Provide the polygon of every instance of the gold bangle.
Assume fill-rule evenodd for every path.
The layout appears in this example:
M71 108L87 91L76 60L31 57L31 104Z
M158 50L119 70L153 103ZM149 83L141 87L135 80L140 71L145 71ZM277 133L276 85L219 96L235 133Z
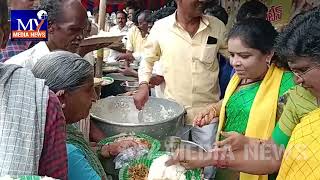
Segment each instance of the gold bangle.
M214 112L214 117L217 117L217 111L215 106L213 104L211 108Z

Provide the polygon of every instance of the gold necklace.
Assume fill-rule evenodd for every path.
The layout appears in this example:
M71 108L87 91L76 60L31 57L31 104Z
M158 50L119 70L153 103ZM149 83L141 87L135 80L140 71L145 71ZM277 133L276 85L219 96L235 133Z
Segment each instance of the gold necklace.
M242 86L254 83L262 80L259 79L248 82L248 79L243 79L240 83L241 87Z

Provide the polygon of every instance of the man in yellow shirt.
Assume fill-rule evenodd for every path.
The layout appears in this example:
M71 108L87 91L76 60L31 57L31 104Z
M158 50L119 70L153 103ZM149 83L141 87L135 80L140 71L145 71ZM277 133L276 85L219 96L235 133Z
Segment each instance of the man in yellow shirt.
M139 62L142 60L142 56L143 50L145 44L149 33L148 24L150 20L150 11L145 10L135 15L134 20L133 20L135 24L129 31L128 33L126 45L126 53L121 54L115 59L120 60L124 59L130 63L134 61L134 60ZM136 71L129 67L122 69L119 71L125 75L134 76L138 77L138 73Z
M154 63L160 59L162 66L163 74L166 84L164 93L166 98L174 100L185 107L187 111L186 120L186 125L180 132L184 132L192 126L195 115L204 109L208 104L219 101L220 91L218 82L219 66L217 58L217 53L219 52L224 55L228 55L225 40L226 29L224 23L214 17L202 15L205 7L206 0L176 0L177 5L177 9L176 13L158 21L153 26L147 40L144 51L144 64L140 65L139 74L140 85L139 90L134 96L134 101L138 109L142 109L148 99L149 93L149 84ZM182 138L187 139L191 132L192 140L208 149L212 147L215 138L216 124L212 124L202 128L195 127L189 133L180 133L177 135L182 135ZM205 178L211 178L212 174L205 172Z
M127 52L118 56L118 59L124 59L130 62L134 60L138 61L139 63L143 58L143 52L145 43L146 43L149 32L149 24L151 20L151 15L150 11L146 10L139 13L134 17L134 21L136 25L131 28L128 33L128 39L126 45ZM160 74L161 70L161 66L159 62L155 63L157 64L154 69L154 73L155 75L151 78L150 83L154 86L158 86L165 82L164 81L162 74ZM138 77L138 72L131 68L131 67L127 67L119 70L123 75ZM155 89L160 90L159 87L154 87Z
M119 55L117 59L124 59L128 61L133 61L134 59L139 61L142 59L142 55L143 49L147 39L149 33L148 24L150 20L150 11L145 10L137 14L137 16L134 20L135 26L129 29L127 37L126 48L127 52L120 55Z
M147 37L149 33L148 24L150 21L150 11L146 11L146 10L137 15L137 19L133 21L135 22L136 21L137 26L133 27L129 30L128 36L127 47L126 45L127 52L132 53L135 58L135 59L140 58L143 51L144 46L147 39Z

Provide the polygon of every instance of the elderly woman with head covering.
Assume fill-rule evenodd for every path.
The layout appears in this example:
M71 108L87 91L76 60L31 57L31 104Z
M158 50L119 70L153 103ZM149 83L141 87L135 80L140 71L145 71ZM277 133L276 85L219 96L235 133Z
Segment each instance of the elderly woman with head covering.
M202 156L208 159L197 160L198 153L193 152L184 157L184 152L180 152L169 164L181 163L190 168L203 167L209 164L232 169L253 174L266 174L279 171L277 179L320 179L320 165L319 161L320 157L320 143L319 139L320 135L320 78L320 33L319 29L320 25L320 7L306 13L297 16L280 35L276 48L278 54L288 63L291 70L296 75L296 83L299 84L289 91L281 100L284 106L281 112L281 116L269 140L264 140L247 137L235 132L227 134L228 138L216 144L220 146L227 145L231 146L232 152L219 149Z
M68 179L72 180L75 179L79 180L84 179L105 179L106 175L96 153L93 151L81 132L71 123L75 123L88 116L92 103L96 101L96 94L94 88L94 83L93 66L78 55L69 52L61 51L56 51L42 57L34 67L32 71L37 78L45 79L45 83L51 90L57 94L62 106L67 125L67 141L68 163ZM131 141L122 141L121 144L116 143L109 145L101 146L101 157L108 157L117 154L124 149L135 145L135 143Z
M0 63L0 143L0 176L8 175L15 177L26 175L36 175L47 176L63 180L67 179L67 156L65 142L66 137L65 126L65 121L59 100L54 93L50 91L43 81L34 77L31 71L15 65L7 65ZM0 7L0 48L5 47L7 39L9 35L8 9L6 0L1 0Z

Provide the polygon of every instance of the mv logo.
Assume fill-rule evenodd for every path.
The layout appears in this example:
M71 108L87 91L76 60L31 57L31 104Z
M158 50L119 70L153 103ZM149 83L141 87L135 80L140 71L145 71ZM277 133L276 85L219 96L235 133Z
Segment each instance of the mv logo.
M47 30L48 22L47 23L48 16L46 11L42 10L12 10L11 13L11 39L15 40L19 39L20 40L47 40L47 36L48 34Z

